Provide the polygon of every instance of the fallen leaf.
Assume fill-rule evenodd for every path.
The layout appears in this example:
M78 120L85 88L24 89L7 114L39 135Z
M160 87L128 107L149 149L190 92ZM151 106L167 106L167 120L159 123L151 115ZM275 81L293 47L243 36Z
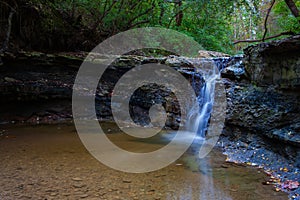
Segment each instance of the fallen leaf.
M281 186L283 189L294 190L298 188L299 186L299 182L298 181L294 181L289 180L285 181L285 182L281 184Z

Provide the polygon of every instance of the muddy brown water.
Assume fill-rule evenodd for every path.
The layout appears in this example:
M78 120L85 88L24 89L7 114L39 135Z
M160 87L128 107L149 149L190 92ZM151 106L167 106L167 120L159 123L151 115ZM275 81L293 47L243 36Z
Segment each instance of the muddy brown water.
M154 172L139 174L133 174L116 171L102 164L90 155L81 142L73 125L67 124L61 125L17 126L0 126L0 200L29 199L105 199L109 200L126 199L130 200L134 199L149 200L159 199L164 200L234 200L267 200L271 199L275 200L288 199L287 194L275 191L273 186L261 184L269 178L261 170L225 162L225 157L219 150L213 150L204 160L198 160L191 150L187 151L179 160L165 168ZM111 129L114 134L108 134L109 138L116 144L128 150L137 151L150 151L161 147L164 142L149 142L142 140L134 140L115 130Z

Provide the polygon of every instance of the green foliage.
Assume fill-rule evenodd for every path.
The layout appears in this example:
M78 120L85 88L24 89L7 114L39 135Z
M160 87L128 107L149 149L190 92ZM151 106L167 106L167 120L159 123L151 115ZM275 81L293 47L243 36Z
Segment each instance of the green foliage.
M200 0L196 1L188 1L186 5L185 18L184 18L182 26L177 29L191 36L198 42L207 50L212 50L225 52L230 53L231 49L231 44L229 38L230 33L231 35L231 29L228 16L230 16L232 5L232 1L212 1L208 4L207 1ZM218 12L214 11L218 10Z
M263 25L265 15L271 0L239 0L235 1L229 0L126 0L53 0L49 1L39 0L18 0L23 3L18 8L23 8L32 7L39 13L39 17L34 24L40 24L39 30L43 35L51 36L55 35L55 41L65 41L64 44L66 50L78 49L83 50L89 50L105 39L120 32L128 30L133 28L157 26L177 30L189 36L201 44L204 49L217 51L221 51L227 53L234 53L240 50L232 45L232 41L240 39L260 39L264 32ZM286 31L300 32L300 26L297 19L293 16L283 0L278 0L272 12L272 20L269 25L270 29L269 34L278 33ZM176 49L180 49L179 39L170 35L167 39L177 45ZM300 0L295 0L296 5L300 7ZM153 37L148 41L153 43ZM29 28L36 29L36 27L30 27Z
M282 31L291 31L295 33L299 33L300 31L300 26L299 19L295 18L290 11L283 0L280 0L275 6L273 10L275 17L276 15L278 25ZM295 3L298 8L300 7L300 0L294 0Z

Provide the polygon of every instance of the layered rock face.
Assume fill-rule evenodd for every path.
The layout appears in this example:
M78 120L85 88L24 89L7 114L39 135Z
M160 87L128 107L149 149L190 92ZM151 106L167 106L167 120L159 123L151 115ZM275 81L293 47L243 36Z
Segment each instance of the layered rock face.
M3 114L0 118L1 121L29 122L38 122L42 123L55 122L59 118L72 118L71 104L72 92L73 86L77 72L86 55L87 54L59 54L25 53L9 54L2 57L3 64L0 68L0 95L2 103L8 105L0 110ZM121 56L114 61L106 70L101 78L99 76L99 83L96 94L93 94L85 88L81 88L83 95L95 95L95 109L99 120L112 119L111 102L111 97L114 87L121 77L127 72L137 66L151 63L161 65L167 65L182 74L191 84L195 91L196 95L199 95L200 90L204 83L204 80L201 74L195 72L195 68L187 59L178 57L150 58L139 56ZM166 126L177 129L180 122L180 106L177 98L172 91L157 85L145 85L136 91L130 101L130 109L132 117L134 121L144 125L149 124L149 108L155 104L162 104L168 115ZM107 59L105 55L90 56L92 64Z
M273 151L277 152L294 162L296 166L300 167L300 87L299 83L300 73L300 36L295 36L287 39L251 46L246 49L243 61L245 68L245 75L250 83L240 81L237 77L228 77L232 79L227 82L227 90L228 104L226 126L224 131L226 135L232 136L232 140L244 142L246 146L266 146Z
M248 47L244 52L245 56L244 62L248 73L253 83L257 84L259 86L273 86L279 89L297 90L299 93L300 83L300 34L290 38L268 43L262 43L258 45Z

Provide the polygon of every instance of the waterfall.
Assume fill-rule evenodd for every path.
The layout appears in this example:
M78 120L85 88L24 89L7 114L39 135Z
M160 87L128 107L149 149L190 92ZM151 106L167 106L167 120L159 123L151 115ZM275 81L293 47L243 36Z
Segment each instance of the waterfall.
M214 97L215 83L216 79L219 78L219 74L217 74L214 69L213 71L215 72L211 75L206 76L204 77L205 81L205 84L201 90L201 95L202 96L198 97L198 101L201 105L199 113L197 116L197 121L199 122L197 130L197 134L201 137L205 138L205 133L206 133L210 117L210 113L211 114L214 101Z
M214 136L215 133L208 132L209 124L215 126L217 125L210 122L210 118L213 118L213 114L214 104L218 107L220 103L215 98L218 88L216 87L217 82L220 78L221 74L220 71L224 69L229 62L230 58L218 58L216 59L194 59L192 62L196 68L196 73L200 73L203 77L205 82L201 89L196 104L197 102L199 106L199 110L193 109L197 106L193 106L189 113L189 119L191 120L188 124L188 130L197 130L197 137L201 138L201 141L196 143L198 151L199 150L197 158L201 158L199 161L199 170L203 175L201 179L202 188L199 199L203 200L218 199L226 199L231 200L230 196L227 196L219 190L216 190L216 188L213 177L213 172L211 169L211 158L205 156L209 153L217 139ZM199 144L200 143L201 147L199 149ZM207 135L208 133L213 135ZM210 146L208 148L205 146Z
M189 60L195 65L196 69L195 73L199 73L204 77L205 83L201 89L196 103L199 105L199 110L193 109L197 106L193 106L190 110L188 116L187 130L192 131L197 131L197 137L203 140L205 139L206 133L208 129L208 126L213 107L214 103L215 88L216 80L220 78L220 69L222 69L228 61L228 58L222 58L218 59L195 59Z

